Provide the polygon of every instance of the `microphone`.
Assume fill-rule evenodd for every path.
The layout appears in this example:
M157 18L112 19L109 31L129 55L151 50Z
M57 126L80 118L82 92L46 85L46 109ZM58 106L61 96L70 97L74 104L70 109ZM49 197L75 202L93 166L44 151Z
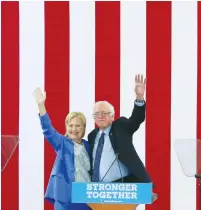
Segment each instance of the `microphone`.
M121 176L122 184L124 181L124 179L122 175L121 169L118 158L117 159L119 168Z
M120 169L121 179L123 183L123 178L120 166L118 158L119 153L115 153L116 156L109 168L103 177L100 182L102 182L105 177L108 173L111 168L116 160L118 161L119 171Z

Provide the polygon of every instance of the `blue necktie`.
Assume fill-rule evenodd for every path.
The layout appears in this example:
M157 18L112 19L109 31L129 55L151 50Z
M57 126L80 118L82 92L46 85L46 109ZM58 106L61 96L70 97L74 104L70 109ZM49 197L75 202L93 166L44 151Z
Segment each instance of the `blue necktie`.
M100 138L99 141L97 148L96 153L94 164L94 166L92 178L92 182L99 182L99 174L100 164L101 156L104 144L104 137L105 133L102 133Z

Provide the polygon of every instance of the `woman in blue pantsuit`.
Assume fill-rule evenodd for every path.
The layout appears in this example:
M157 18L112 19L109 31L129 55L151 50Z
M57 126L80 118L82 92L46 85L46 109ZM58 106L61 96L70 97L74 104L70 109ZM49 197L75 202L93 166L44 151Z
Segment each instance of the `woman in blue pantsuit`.
M66 135L59 134L54 128L45 107L45 95L40 88L36 88L34 92L34 96L39 109L39 116L41 127L43 131L45 138L51 144L54 149L56 153L56 159L51 172L49 182L46 191L45 195L45 199L52 203L54 206L54 210L90 210L91 208L86 204L79 204L71 203L71 192L72 182L90 182L90 177L89 173L90 169L89 150L89 146L86 140L82 139L85 133L86 121L85 116L80 112L73 112L68 114L65 120L66 131Z

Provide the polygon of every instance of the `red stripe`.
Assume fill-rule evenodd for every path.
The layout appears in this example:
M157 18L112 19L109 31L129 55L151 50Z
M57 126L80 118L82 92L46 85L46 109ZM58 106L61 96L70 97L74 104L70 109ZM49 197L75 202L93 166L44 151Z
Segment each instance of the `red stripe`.
M170 136L171 96L171 2L147 2L147 11L146 15L147 27L147 44L146 48L147 52L147 89L146 128L146 167L156 185L156 192L159 193L160 197L153 205L147 205L145 210L159 209L170 210L170 155L171 147Z
M95 26L96 24L95 33L95 46L96 50L95 59L95 67L96 71L95 78L95 101L102 100L106 100L110 102L115 108L116 115L115 113L116 118L119 117L120 111L120 2L103 2L95 2Z
M45 2L45 89L47 93L47 103L46 101L47 110L54 126L60 133L65 134L65 122L64 124L65 117L69 110L69 2ZM45 141L45 189L46 189L50 174L55 158L55 153L50 145ZM53 206L46 202L45 205L45 210L53 209Z
M2 135L12 135L19 136L19 2L5 2L5 1L1 3L1 63L1 122L1 126ZM4 171L2 172L1 189L1 210L18 210L19 203L18 194L19 187L18 182L19 178L18 173L18 148L17 148Z
M197 57L198 61L198 68L197 85L197 138L201 140L201 2L199 2L197 3L198 9L198 21L198 32L197 37L198 47L197 51L198 53ZM196 189L197 193L196 200L196 209L199 210L200 210L200 197L199 186L199 182L197 179L197 185ZM199 143L199 146L198 151L199 151L198 155L199 165L199 169L201 168L200 159L201 161L200 154L201 148L200 150L201 145ZM199 171L198 170L199 174L201 173L200 169Z

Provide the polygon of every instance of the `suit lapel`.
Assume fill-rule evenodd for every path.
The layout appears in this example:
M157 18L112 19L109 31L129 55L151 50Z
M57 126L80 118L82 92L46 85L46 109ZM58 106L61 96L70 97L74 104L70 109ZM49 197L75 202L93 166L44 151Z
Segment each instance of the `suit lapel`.
M117 153L116 143L115 140L114 134L113 123L109 134L109 136L110 140L115 153Z
M91 145L90 143L91 148L90 149L93 154L94 145L97 133L98 133L99 129L97 127L93 132L91 136Z
M90 160L91 170L91 174L92 176L93 164L93 152L95 140L97 134L99 130L97 127L94 131L92 131L89 141L90 143Z

